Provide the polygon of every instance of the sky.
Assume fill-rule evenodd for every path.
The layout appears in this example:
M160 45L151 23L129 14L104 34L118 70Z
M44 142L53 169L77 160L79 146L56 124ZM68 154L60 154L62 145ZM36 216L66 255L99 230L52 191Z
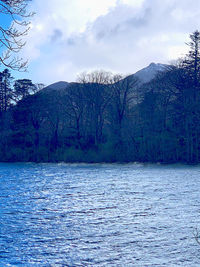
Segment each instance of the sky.
M83 0L33 0L29 5L30 10L35 11L35 15L31 20L31 29L26 38L27 44L21 52L22 57L29 60L29 66L28 73L20 74L20 76L31 79L35 82L41 82L47 85L59 81L75 81L78 74L84 71L104 70L122 74L131 74L153 62L158 63L168 63L187 53L187 43L189 34L200 28L200 0Z

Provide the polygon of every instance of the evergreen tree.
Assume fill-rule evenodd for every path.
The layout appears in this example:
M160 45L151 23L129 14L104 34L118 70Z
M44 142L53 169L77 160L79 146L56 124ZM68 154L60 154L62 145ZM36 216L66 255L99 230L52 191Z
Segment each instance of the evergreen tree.
M37 87L34 85L30 79L18 79L20 80L16 80L14 86L14 93L16 102L26 97L31 94L33 94L37 91Z
M191 34L190 35L190 42L186 44L188 45L190 49L188 54L186 56L185 60L183 60L183 67L188 75L190 76L186 78L190 78L190 82L192 81L195 87L199 85L200 79L199 80L200 76L200 32L196 30L196 31Z
M200 142L199 138L200 134L200 109L199 105L200 97L200 32L197 30L190 35L190 41L188 45L190 49L188 53L183 61L183 74L182 78L183 84L180 96L182 101L183 113L185 139L186 147L187 161L191 162L195 162L199 160L199 148Z
M9 70L7 69L4 70L4 71L0 73L0 113L7 111L7 110L11 103L12 95L12 91L11 84L13 79Z

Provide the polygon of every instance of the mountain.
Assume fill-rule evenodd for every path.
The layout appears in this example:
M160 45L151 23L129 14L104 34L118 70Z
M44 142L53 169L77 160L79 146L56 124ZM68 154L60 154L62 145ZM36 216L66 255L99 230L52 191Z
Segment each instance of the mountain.
M148 83L149 82L156 77L156 76L159 72L163 72L169 69L170 67L170 65L158 63L151 63L146 67L138 71L134 74L128 76L128 78L135 78L135 77L139 79L140 84Z
M43 89L43 90L47 91L46 90L50 91L53 90L61 90L66 89L69 85L69 83L64 81L61 81L54 83L48 86Z
M169 69L170 65L158 63L151 63L150 65L138 71L134 74L129 75L128 77L138 78L140 82L140 84L148 83L149 82L160 72L167 71L165 70ZM72 84L64 81L60 81L55 83L54 83L44 88L43 90L47 91L58 90L63 90ZM125 80L127 78L126 76Z
M143 83L145 83L149 82L160 72L167 71L165 70L169 69L170 65L158 63L151 63L150 65L136 72L134 75L135 76Z

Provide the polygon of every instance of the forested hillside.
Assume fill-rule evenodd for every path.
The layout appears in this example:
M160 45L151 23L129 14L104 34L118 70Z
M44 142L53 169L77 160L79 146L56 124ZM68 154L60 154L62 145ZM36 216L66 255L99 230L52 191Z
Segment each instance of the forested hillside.
M58 83L40 90L28 80L18 80L15 84L14 89L10 89L9 81L9 71L1 72L0 89L1 136L0 143L0 161L21 161L54 162L60 161L73 162L128 162L132 161L149 162L162 162L166 163L179 162L196 163L200 161L200 59L199 51L200 33L197 31L190 35L189 52L176 66L168 66L160 65L161 70L151 77L147 68L145 78L141 79L141 73L124 77L101 71L80 75L75 83Z

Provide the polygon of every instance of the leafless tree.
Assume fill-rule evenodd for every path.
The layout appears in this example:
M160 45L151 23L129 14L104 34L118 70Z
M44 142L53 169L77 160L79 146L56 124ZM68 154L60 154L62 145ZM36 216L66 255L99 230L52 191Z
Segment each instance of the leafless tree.
M117 146L122 146L122 140L125 141L131 138L132 140L132 127L129 122L132 122L133 113L132 110L134 106L138 103L139 99L137 88L138 82L137 78L132 76L124 77L120 75L114 75L114 82L112 85L113 91L112 102L110 106L110 113L109 111L110 117L110 127L111 131L114 135L115 142Z
M85 117L87 118L87 122L89 135L93 136L95 145L102 142L103 134L103 128L105 121L105 117L106 109L108 105L112 98L113 94L112 85L114 81L114 76L112 73L100 70L101 71L96 71L88 73L83 73L78 77L77 81L83 85L84 89L84 95L87 107L87 113Z
M11 25L7 27L0 24L0 48L6 51L0 55L0 63L6 67L15 70L22 71L26 70L27 66L27 62L20 58L14 55L19 52L26 43L21 39L27 34L30 27L30 23L28 20L33 14L32 12L28 12L27 9L29 0L0 0L0 16L3 18L7 18L11 21Z
M86 83L106 84L111 84L113 83L113 79L114 75L110 72L109 72L102 70L95 70L97 71L89 72L83 72L77 76L77 82L85 84Z

